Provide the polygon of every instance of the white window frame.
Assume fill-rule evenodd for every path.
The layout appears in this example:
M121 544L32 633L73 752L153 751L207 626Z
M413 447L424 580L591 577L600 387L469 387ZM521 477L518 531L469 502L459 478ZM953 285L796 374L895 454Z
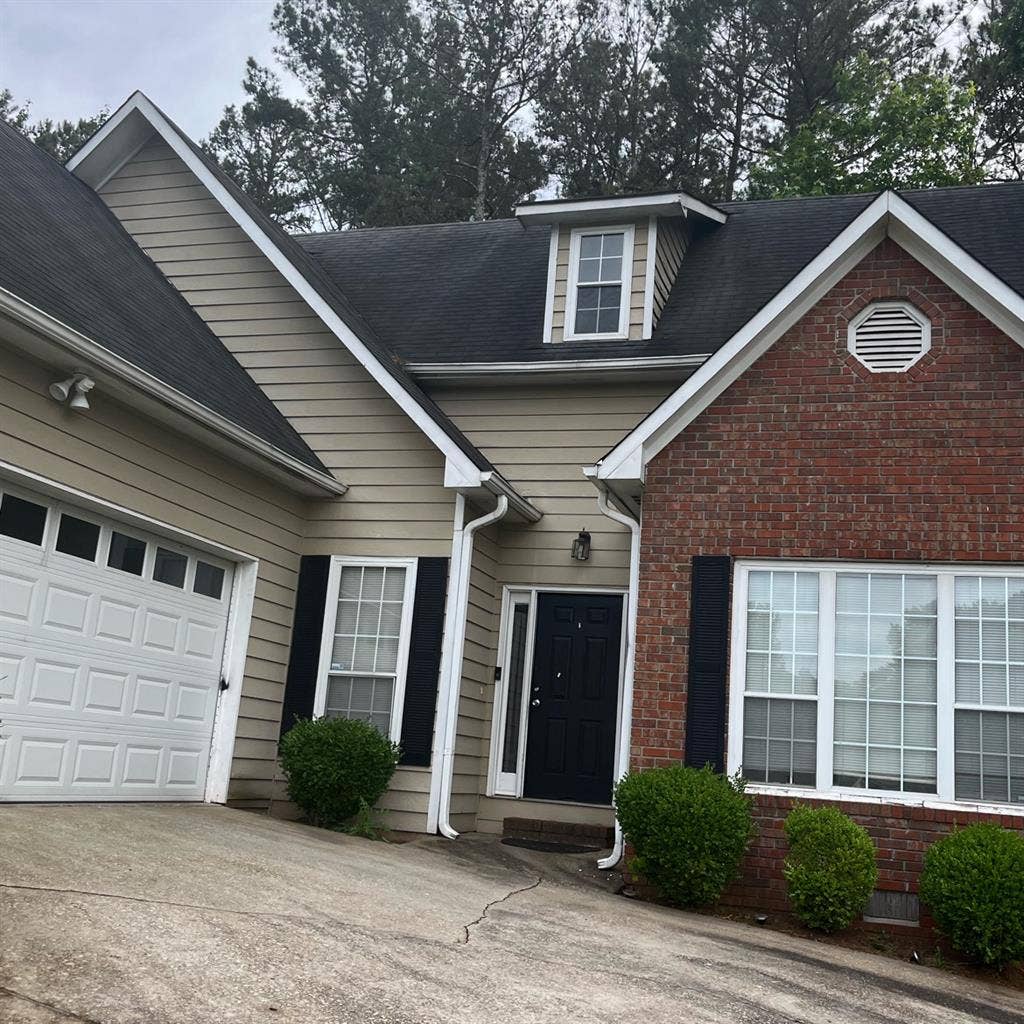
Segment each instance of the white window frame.
M606 226L580 226L570 230L569 262L563 334L564 340L628 340L630 306L634 265L634 241L635 227L632 223ZM621 290L618 326L615 332L576 333L575 326L581 239L584 235L611 234L623 234L622 276L619 282ZM602 282L608 287L614 282ZM597 283L587 282L584 286Z
M748 581L750 571L815 572L819 577L818 696L785 698L817 701L816 787L749 782L749 792L800 797L811 797L879 804L901 804L951 810L971 809L989 813L1024 817L1024 805L955 799L954 723L956 710L1016 711L1020 709L963 704L955 702L954 583L956 576L1015 576L1024 573L1021 563L990 565L923 563L889 563L746 559L734 562L730 646L727 771L731 775L741 772L743 747ZM833 785L834 695L834 644L836 576L842 573L935 575L937 586L937 730L936 734L937 790L934 795Z
M322 628L321 645L313 707L313 718L323 717L325 711L332 651L337 619L341 575L343 567L388 568L404 568L406 572L402 615L396 663L395 680L388 737L395 743L400 740L404 703L404 699L413 613L417 564L417 558L383 558L335 555L331 557ZM353 672L347 675L391 676L391 673Z
M623 609L617 696L615 751L620 747L623 715L623 683L627 653L626 649L627 629L626 601L629 592L623 587L593 587L512 585L504 585L502 591L496 678L493 695L488 772L485 796L522 799L528 736L529 707L532 689L532 674L537 624L536 619L538 595L543 593L620 595L623 599ZM513 609L516 604L528 604L526 646L524 657L523 698L520 710L520 723L515 773L502 772L502 747L507 713L508 673L511 660ZM565 804L573 801L544 801Z

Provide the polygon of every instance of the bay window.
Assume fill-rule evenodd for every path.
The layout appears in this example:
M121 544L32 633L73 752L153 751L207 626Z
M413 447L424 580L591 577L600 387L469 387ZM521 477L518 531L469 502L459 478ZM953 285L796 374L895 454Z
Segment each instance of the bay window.
M337 557L332 560L328 582L323 637L314 705L314 716L355 718L369 722L396 742L400 736L406 668L411 624L416 566L415 560L387 559L350 559Z
M729 767L752 782L849 797L859 794L909 801L931 800L1024 804L1024 575L1003 569L750 563L737 563L733 611Z

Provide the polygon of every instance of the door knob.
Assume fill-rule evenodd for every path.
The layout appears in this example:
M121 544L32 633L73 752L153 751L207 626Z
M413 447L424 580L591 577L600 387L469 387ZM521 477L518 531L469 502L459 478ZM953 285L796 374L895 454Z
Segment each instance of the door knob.
M541 702L539 698L535 698L531 700L531 706L536 708L540 706Z

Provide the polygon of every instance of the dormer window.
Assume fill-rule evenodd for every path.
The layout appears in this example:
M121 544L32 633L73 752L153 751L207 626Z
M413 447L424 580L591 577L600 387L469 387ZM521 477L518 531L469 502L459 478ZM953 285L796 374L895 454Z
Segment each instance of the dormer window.
M566 302L566 340L627 338L633 255L633 225L619 227L574 229L570 234L569 273Z

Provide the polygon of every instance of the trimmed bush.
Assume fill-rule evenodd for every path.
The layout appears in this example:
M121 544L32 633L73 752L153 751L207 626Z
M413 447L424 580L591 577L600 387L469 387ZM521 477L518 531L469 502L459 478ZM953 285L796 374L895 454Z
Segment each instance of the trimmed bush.
M750 800L744 793L744 782L716 774L708 767L699 769L677 765L628 774L615 787L615 808L625 836L637 854L630 865L635 873L657 888L663 897L686 908L715 902L738 873L739 864L753 834Z
M283 736L280 749L281 765L286 776L289 797L297 804L311 824L327 828L338 828L358 813L363 806L372 807L384 793L397 765L399 748L366 721L324 717L313 720L300 720Z
M832 933L847 927L862 913L876 885L878 875L874 845L866 830L834 807L796 807L787 817L784 827L790 850L784 862L783 873L787 883L789 899L797 916L808 927Z
M980 823L955 832L932 845L926 853L924 870L920 882L920 894L941 932L946 935L957 950L974 960L994 967L1024 959L1024 836L994 824Z

